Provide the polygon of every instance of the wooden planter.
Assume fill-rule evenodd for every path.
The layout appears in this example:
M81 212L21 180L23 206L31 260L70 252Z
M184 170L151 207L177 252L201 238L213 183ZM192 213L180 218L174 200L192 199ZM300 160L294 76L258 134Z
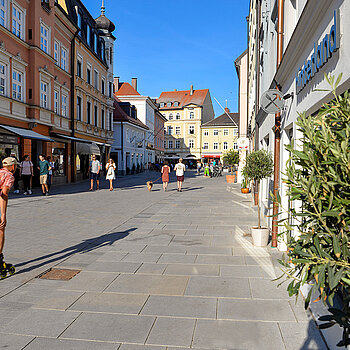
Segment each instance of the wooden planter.
M235 183L235 181L236 175L226 175L226 179L227 183Z
M249 188L241 188L241 192L247 194L249 193Z

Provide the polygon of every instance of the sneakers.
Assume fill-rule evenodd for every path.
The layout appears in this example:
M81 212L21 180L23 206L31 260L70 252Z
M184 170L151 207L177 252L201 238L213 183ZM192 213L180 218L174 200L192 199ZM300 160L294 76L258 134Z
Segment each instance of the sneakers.
M25 195L28 195L28 193L26 192L22 193Z
M29 195L32 195L32 191L30 189L28 192Z
M46 191L45 196L48 196L50 194L47 192Z
M19 194L21 192L19 190L15 190L14 193L15 194Z

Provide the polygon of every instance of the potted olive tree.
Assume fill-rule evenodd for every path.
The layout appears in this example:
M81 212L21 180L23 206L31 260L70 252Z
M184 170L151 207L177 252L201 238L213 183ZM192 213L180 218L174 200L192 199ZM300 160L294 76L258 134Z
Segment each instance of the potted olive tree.
M224 166L225 165L229 165L230 167L231 173L230 175L226 175L226 181L229 183L234 183L236 178L236 171L234 174L233 169L233 167L239 163L239 154L238 152L233 150L229 150L223 157Z
M250 192L250 188L249 187L250 181L248 175L247 175L244 167L242 172L243 176L243 179L241 185L241 192L247 194Z
M261 180L271 176L273 171L273 160L271 154L264 150L259 150L251 153L247 156L246 160L246 164L244 168L244 172L248 178L256 182L257 187L258 209L258 226L252 228L252 232L253 244L256 246L266 246L268 242L269 236L269 228L261 226L261 210L259 198L259 185Z

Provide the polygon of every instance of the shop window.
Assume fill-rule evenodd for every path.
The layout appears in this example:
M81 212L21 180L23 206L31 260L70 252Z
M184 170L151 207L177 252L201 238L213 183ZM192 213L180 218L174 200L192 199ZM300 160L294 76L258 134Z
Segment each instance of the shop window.
M66 174L66 168L65 170L66 164L65 165L66 150L63 144L56 144L56 145L60 147L54 147L53 146L52 153L52 160L54 164L53 174L54 178L56 176L65 176ZM55 143L54 142L54 146L55 146Z

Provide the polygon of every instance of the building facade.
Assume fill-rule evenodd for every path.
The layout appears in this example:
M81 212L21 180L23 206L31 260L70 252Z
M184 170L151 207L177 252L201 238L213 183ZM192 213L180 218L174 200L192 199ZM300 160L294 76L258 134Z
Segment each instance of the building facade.
M214 118L214 113L210 93L208 89L200 90L194 90L192 85L190 90L161 92L162 93L157 101L159 105L159 110L168 121L164 124L165 130L165 138L164 142L165 152L165 157L170 159L176 157L199 159L201 158L201 124L208 122Z
M144 160L147 153L146 146L146 135L149 129L146 125L141 122L137 117L137 112L136 107L127 102L121 102L119 99L115 98L113 119L114 127L114 141L111 150L111 157L117 166L117 174L124 175L140 172L144 169L145 164Z
M136 107L137 111L137 116L140 121L148 127L145 140L146 146L146 154L144 160L144 165L147 166L151 163L155 163L155 132L154 134L155 126L155 115L158 109L158 107L154 100L147 96L142 95L138 92L137 85L137 78L132 78L131 84L124 82L119 82L119 78L117 77L114 79L115 95L118 99L123 102L128 102Z
M165 117L157 110L155 112L154 134L154 138L155 158L155 162L158 163L162 163L164 160L165 153L164 142L165 138L164 131L164 126L166 121L167 121Z
M222 161L223 155L230 150L238 151L238 146L237 142L239 135L239 128L240 120L239 113L230 113L229 109L225 107L225 113L206 123L201 126L202 151L201 156L203 162L206 163L214 160L218 160Z
M1 157L13 155L20 159L25 155L29 155L36 166L39 154L43 153L52 157L55 164L55 183L71 181L71 148L70 141L55 137L56 134L70 135L72 131L72 125L70 117L71 108L70 99L71 68L69 62L71 51L71 42L75 32L75 27L69 20L62 9L54 0L46 1L32 1L20 0L16 1L2 0L0 4L0 140L0 149ZM60 51L62 59L58 60L54 57L56 52L55 44L58 40L61 44ZM38 177L35 175L33 184L36 184Z

